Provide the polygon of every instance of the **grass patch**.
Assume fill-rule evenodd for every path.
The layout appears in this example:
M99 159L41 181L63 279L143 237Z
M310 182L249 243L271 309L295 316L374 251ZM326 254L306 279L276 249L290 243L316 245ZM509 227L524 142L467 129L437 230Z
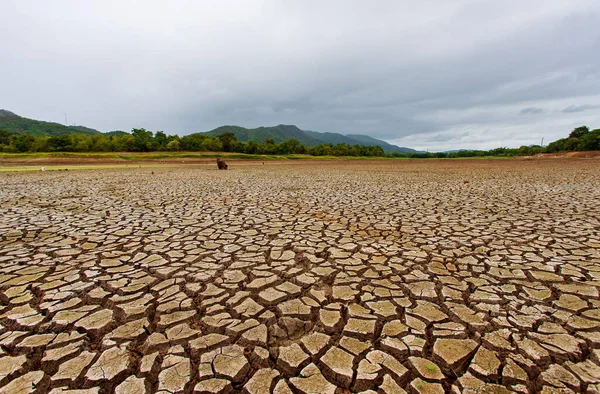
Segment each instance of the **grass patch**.
M117 153L108 153L102 152L90 153L68 152L46 152L24 153L8 153L0 152L0 158L22 158L26 159L45 158L100 158L104 159L111 158L120 158L120 155Z
M60 172L65 171L88 170L122 169L153 168L158 168L181 167L186 165L184 164L155 163L157 164L109 164L87 165L55 165L31 166L33 165L25 166L6 166L4 167L0 166L0 172L24 172L28 171L33 172L33 171L42 172L41 168L44 168L44 172ZM195 167L201 164L194 164Z
M103 159L112 159L128 161L142 161L184 159L200 159L213 158L236 159L261 160L328 160L335 161L347 160L358 161L379 161L420 160L447 160L451 158L418 158L396 157L373 157L351 156L314 156L303 154L277 155L250 154L238 153L214 152L104 152L46 152L24 153L8 153L0 152L0 160L5 159L32 159L55 158ZM507 159L514 159L514 157L490 156L476 157L454 158L451 160L485 160L494 159L498 160Z

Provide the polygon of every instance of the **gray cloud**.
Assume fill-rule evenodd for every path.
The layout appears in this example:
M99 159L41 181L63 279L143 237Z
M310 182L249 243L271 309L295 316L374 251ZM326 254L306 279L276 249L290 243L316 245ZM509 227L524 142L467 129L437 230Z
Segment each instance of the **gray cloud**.
M522 115L535 114L540 114L544 112L545 111L541 108L537 107L528 107L523 109L518 113Z
M61 122L66 111L72 121L102 130L144 128L183 135L231 123L248 127L284 123L315 131L365 134L421 149L484 148L496 144L516 146L561 138L579 124L600 125L598 111L560 112L576 101L600 106L600 27L596 22L600 14L600 4L594 0L548 0L485 2L474 0L408 2L404 1L382 1L374 4L356 1L302 2L270 1L174 2L167 7L160 1L95 1L57 0L49 3L23 0L0 1L0 35L10 38L0 48L0 106L25 116ZM521 116L524 109L543 108L541 116Z
M592 109L599 109L600 105L592 105L586 104L584 105L570 105L570 106L563 109L562 112L569 113L581 112Z

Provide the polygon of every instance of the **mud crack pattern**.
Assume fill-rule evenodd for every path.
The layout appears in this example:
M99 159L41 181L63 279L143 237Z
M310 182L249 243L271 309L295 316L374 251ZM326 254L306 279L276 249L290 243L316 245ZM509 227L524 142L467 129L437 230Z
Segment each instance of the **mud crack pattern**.
M600 392L600 162L594 160L496 161L457 161L233 163L229 172L203 167L0 174L0 393L267 393L369 393Z

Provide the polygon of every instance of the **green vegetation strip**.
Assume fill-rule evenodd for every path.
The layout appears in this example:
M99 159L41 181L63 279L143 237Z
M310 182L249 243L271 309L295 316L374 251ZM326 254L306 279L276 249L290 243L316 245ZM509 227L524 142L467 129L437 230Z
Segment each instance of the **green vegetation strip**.
M0 153L0 159L33 159L56 158L91 159L111 159L127 161L150 161L174 159L212 159L216 158L233 159L260 160L363 160L376 160L397 159L399 158L381 157L339 156L314 156L303 154L270 155L235 153L226 153L204 152L199 153L191 152L153 153L100 153L54 152L37 152L35 153Z
M43 167L44 172L54 172L78 170L93 170L116 169L127 169L150 168L162 168L175 167L190 166L190 164L180 164L158 163L156 164L149 164L133 165L117 164L95 165L62 165L40 166L0 166L0 172L13 172L36 171L41 172ZM193 165L208 165L199 163Z

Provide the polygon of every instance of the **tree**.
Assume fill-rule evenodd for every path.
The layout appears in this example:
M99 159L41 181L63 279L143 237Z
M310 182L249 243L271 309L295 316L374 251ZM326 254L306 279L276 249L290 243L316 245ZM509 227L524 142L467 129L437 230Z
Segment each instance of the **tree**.
M206 138L203 142L200 149L198 150L207 151L211 151L215 152L224 151L224 149L221 140L218 138Z
M49 149L54 151L61 152L67 152L73 150L72 142L70 136L71 135L61 135L57 136L53 136L48 139L48 145Z
M9 145L10 143L10 137L14 134L2 129L0 129L0 145Z
M288 140L279 144L278 145L278 149L280 154L288 154L301 153L303 147L297 139L292 138Z
M114 137L112 141L113 145L113 151L121 152L122 151L135 151L135 136L128 134L120 136Z
M173 140L166 145L166 149L170 151L179 151L180 149L180 142L177 140Z
M600 150L600 129L589 132L584 135L579 139L580 141L577 146L577 150L583 151L596 150Z
M585 135L589 133L589 128L586 126L581 126L576 128L569 134L569 138L580 138Z
M530 147L525 145L522 145L518 150L519 155L527 156L532 154L532 151Z
M111 151L112 136L102 135L104 134L97 134L99 135L94 135L90 137L89 148L90 151L99 152L106 152Z
M203 134L196 133L185 136L180 139L180 148L185 151L198 151L202 150L203 141L211 137L208 137Z
M151 131L147 131L143 128L139 129L132 129L132 134L134 138L134 147L135 151L145 152L153 150L154 146L153 134Z
M252 141L248 141L244 146L244 153L250 154L254 154L258 152L259 148L258 144L256 142Z
M89 146L89 138L86 136L82 134L73 134L71 135L72 139L72 142L73 150L77 152L85 152L90 151Z
M27 152L33 152L36 140L34 136L27 134L21 134L16 136L14 140L12 146L13 144L15 150L20 153Z
M575 151L579 143L579 138L571 137L567 139L564 145L564 149L568 151Z
M168 139L166 135L163 131L157 131L154 138L156 145L157 150L165 150L168 142Z
M567 140L566 138L562 138L562 139L557 140L550 143L546 148L546 152L550 153L554 153L559 152L565 150L565 144Z
M233 133L229 132L222 134L217 137L220 141L221 142L223 151L227 152L231 152L236 145L237 143L237 139Z

